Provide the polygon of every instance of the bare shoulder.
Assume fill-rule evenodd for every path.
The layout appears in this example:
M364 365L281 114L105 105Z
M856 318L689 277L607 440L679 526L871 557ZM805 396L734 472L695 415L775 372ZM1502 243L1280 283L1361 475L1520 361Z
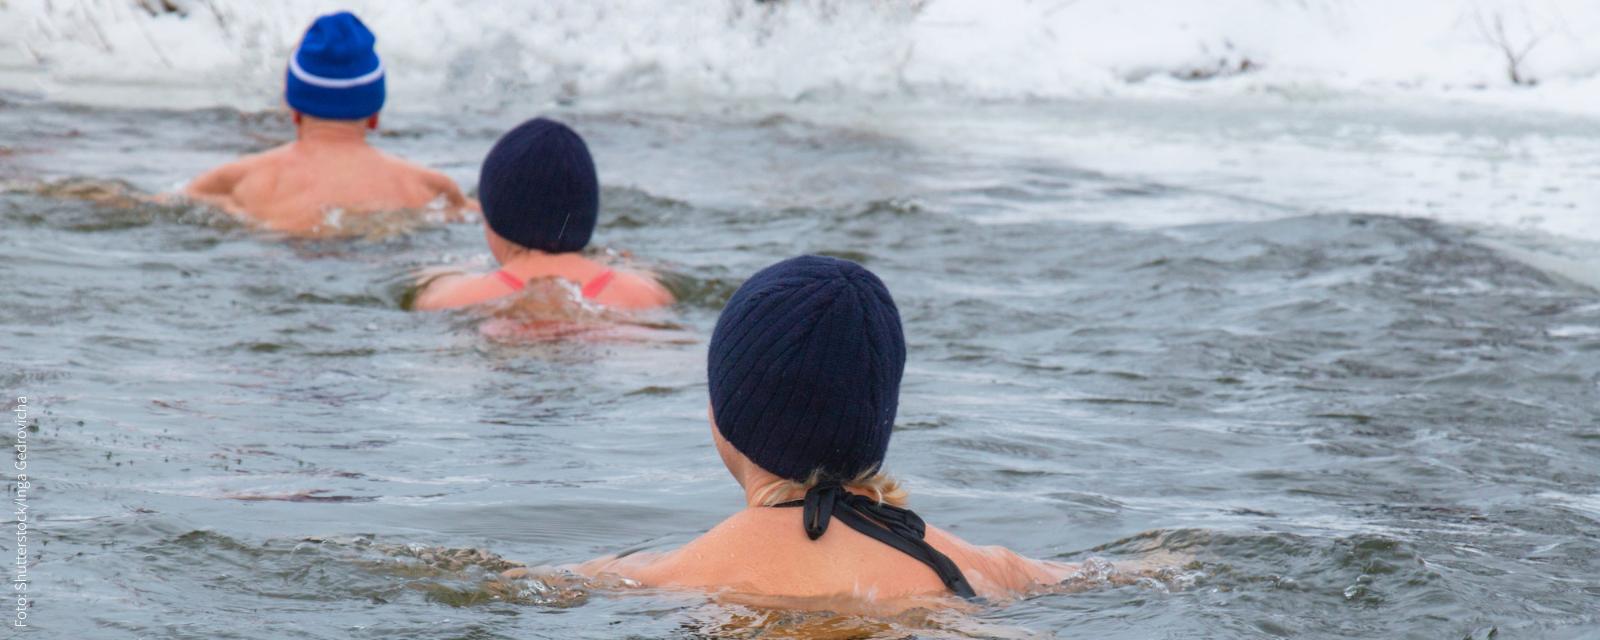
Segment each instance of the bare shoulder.
M284 164L293 153L292 143L258 153L244 155L233 161L208 170L195 178L186 189L199 189L206 192L215 193L214 188L220 185L230 188L254 172L274 169Z
M704 534L667 556L663 560L692 560L698 564L709 566L746 550L759 547L761 542L768 539L772 526L770 515L754 509L747 509L734 514Z
M759 550L770 546L772 525L758 510L744 510L733 515L696 539L673 551L628 563L608 563L604 566L623 576L650 586L705 586L739 584L748 581L750 568L762 566Z
M260 176L264 173L277 173L268 167L276 165L274 153L280 151L282 147L265 153L244 156L232 162L216 167L197 176L181 189L182 196L217 207L235 215L249 215L244 202L248 197L244 192L249 190L248 184L261 183Z
M210 169L193 178L183 189L184 193L192 197L217 196L230 194L234 188L250 171L258 162L253 156L247 157Z
M675 302L674 296L659 281L652 273L641 271L617 270L617 276L611 285L601 292L598 301L609 306L624 308L651 308L669 305Z
M440 310L466 306L489 300L509 292L494 290L495 284L487 276L445 272L424 274L421 279L420 288L410 307L413 311L427 311Z
M298 159L294 143L290 143L257 153L244 155L233 162L222 166L219 170L237 171L244 175L252 172L278 170L295 163Z
M438 182L447 182L454 184L452 180L439 171L416 162L399 157L373 148L383 162L391 170L406 175L415 179L431 183Z
M465 207L475 209L462 193L458 184L450 177L435 169L379 151L379 153L391 171L427 191L430 198L443 195L453 207Z

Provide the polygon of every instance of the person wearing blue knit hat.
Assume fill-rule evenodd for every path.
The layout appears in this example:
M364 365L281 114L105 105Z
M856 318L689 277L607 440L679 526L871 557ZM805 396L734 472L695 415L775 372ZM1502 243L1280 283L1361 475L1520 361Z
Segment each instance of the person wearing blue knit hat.
M441 205L459 219L462 210L476 210L478 204L464 197L455 182L439 172L384 154L366 143L366 133L376 129L386 96L386 67L374 49L376 38L358 18L347 11L317 17L289 58L285 78L285 99L292 112L298 140L260 154L250 155L196 177L183 190L184 195L256 221L271 229L297 233L316 232L333 208L346 214Z
M747 508L676 551L601 558L574 567L587 575L615 574L650 587L726 588L747 595L811 599L832 607L852 598L924 606L949 596L989 600L1048 589L1076 573L1078 566L1029 559L1000 547L977 547L930 526L905 507L907 492L883 468L895 421L906 352L900 317L889 291L878 277L855 262L820 256L804 256L782 261L755 274L736 291L719 318L708 349L708 375L713 443L726 467L743 488ZM514 570L505 575L514 578L526 570Z
M534 118L507 132L492 148L480 169L479 190L488 247L501 267L488 274L428 275L409 308L416 310L435 310L472 305L517 294L532 280L553 277L574 283L583 298L612 308L639 309L672 304L675 298L649 272L614 270L579 253L588 245L598 220L600 191L594 163L584 140L568 126L547 118Z

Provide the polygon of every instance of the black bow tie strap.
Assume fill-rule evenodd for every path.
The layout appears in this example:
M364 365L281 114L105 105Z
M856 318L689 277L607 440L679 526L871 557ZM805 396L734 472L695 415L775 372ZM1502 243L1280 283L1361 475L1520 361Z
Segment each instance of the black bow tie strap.
M904 553L933 569L946 587L962 598L976 601L977 595L953 561L924 540L926 525L913 511L879 502L867 497L849 493L836 481L825 481L808 489L804 500L772 505L776 507L803 506L803 523L809 539L816 540L825 533L831 520L835 518L857 531Z

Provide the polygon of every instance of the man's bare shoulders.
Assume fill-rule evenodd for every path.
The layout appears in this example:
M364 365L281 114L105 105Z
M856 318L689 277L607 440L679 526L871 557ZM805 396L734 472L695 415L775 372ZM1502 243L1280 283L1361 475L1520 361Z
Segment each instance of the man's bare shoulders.
M373 149L377 156L384 163L386 171L426 193L430 199L443 195L449 207L462 207L473 210L479 209L476 201L467 199L456 182L441 171Z
M225 183L230 191L245 180L258 177L264 172L277 173L291 166L296 161L289 145L283 145L266 151L242 156L231 162L221 165L198 176L191 184L201 183L211 180L220 180Z
M234 161L218 168L232 167L245 171L265 169L276 169L289 166L298 161L294 149L294 142L255 153L243 155Z
M448 181L451 180L441 172L413 161L402 158L370 146L366 148L370 151L372 161L386 171L412 179L429 182Z
M415 180L441 178L448 180L442 173L364 144L337 147L303 142L293 142L258 153L244 156L232 163L247 169L287 171L302 171L313 174L324 173L330 164L343 168L355 165L366 171L376 170L390 176L399 176Z
M247 155L202 173L190 181L181 191L186 196L216 206L236 215L247 214L247 206L238 192L247 181L258 180L262 173L277 173L275 166L281 163L282 152L288 145L260 153Z

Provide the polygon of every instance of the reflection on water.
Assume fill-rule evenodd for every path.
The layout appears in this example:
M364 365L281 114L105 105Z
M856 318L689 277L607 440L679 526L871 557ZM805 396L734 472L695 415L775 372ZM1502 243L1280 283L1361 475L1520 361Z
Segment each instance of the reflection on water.
M1137 182L1040 162L965 158L886 139L783 122L573 115L593 144L606 183L598 250L658 271L684 303L660 315L625 317L587 306L559 281L477 310L407 313L404 296L421 269L487 269L480 227L415 218L354 238L283 239L194 208L129 202L134 188L148 192L252 145L274 123L224 114L77 110L69 137L59 112L3 106L0 131L30 131L36 153L3 158L9 188L0 198L0 270L13 292L0 307L0 388L37 402L37 493L36 622L50 634L70 638L977 637L1582 637L1600 625L1599 461L1600 295L1497 248L1491 232L1409 217L1293 210L1181 188L1136 189ZM754 270L801 251L847 256L871 266L893 290L907 326L909 363L889 469L907 481L918 514L964 538L1087 567L1053 592L973 609L918 608L830 615L724 594L649 591L552 569L599 555L676 548L743 505L705 432L704 342L727 295ZM380 140L471 183L468 172L500 130L475 120L440 118L416 136ZM1181 211L1245 211L1234 219L1170 226L1086 222L1069 214L1092 208L1097 221ZM533 573L513 580L499 573L519 564ZM1588 245L1545 237L1576 253Z

